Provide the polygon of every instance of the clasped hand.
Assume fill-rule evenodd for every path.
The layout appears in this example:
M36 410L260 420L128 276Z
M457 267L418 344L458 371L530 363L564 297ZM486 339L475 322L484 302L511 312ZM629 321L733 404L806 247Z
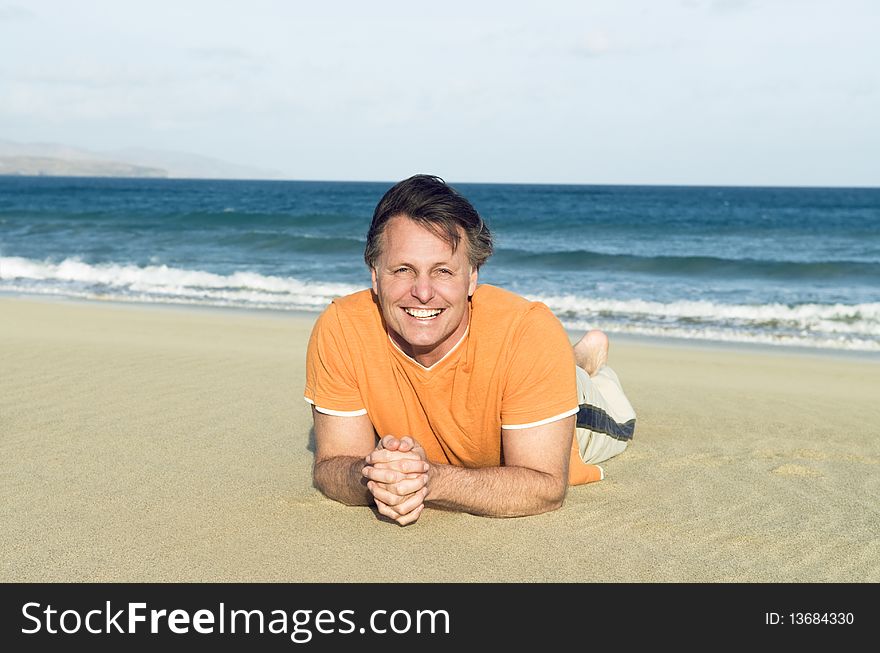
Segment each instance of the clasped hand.
M379 442L373 452L366 456L362 474L368 479L367 486L374 498L377 507L380 513L402 525L413 523L418 519L424 508L424 500L428 493L428 471L430 467L423 449L413 438L405 435L402 439L387 434Z

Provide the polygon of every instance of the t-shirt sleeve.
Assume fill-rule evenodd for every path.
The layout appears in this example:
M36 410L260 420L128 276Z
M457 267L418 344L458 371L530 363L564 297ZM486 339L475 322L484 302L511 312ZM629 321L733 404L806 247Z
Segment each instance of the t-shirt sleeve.
M577 413L578 401L574 355L567 334L558 319L544 304L535 303L522 319L512 340L512 352L503 395L501 413L502 428L511 429L539 426Z
M360 393L353 369L352 359L339 318L337 305L331 303L318 319L313 328L308 345L306 361L306 382L304 398L320 412L333 415L354 416L366 414L366 409Z

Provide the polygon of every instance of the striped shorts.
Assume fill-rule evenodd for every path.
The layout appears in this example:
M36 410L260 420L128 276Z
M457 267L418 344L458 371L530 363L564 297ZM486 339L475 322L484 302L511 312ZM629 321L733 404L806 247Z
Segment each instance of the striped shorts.
M580 456L584 463L595 464L608 459L620 453L626 448L634 433L636 418L635 412L624 393L616 373L606 364L592 378L581 367L576 367L579 402L575 434Z

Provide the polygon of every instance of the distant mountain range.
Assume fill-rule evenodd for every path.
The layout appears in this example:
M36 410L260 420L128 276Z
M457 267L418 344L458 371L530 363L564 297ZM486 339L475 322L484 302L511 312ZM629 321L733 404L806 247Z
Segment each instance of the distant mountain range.
M128 148L101 152L52 143L21 143L0 139L0 175L76 176L147 177L226 179L280 179L284 176L278 171L245 166L195 154L139 148Z

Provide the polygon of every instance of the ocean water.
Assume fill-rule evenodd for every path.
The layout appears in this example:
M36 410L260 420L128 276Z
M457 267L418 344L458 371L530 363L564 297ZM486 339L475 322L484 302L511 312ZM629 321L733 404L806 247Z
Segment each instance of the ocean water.
M496 235L496 253L481 271L480 282L493 283L546 303L570 329L602 328L613 333L880 352L880 189L866 189L455 184L479 211ZM374 207L391 183L0 177L0 293L285 310L320 311L333 297L369 286L370 278L362 258L365 236Z

